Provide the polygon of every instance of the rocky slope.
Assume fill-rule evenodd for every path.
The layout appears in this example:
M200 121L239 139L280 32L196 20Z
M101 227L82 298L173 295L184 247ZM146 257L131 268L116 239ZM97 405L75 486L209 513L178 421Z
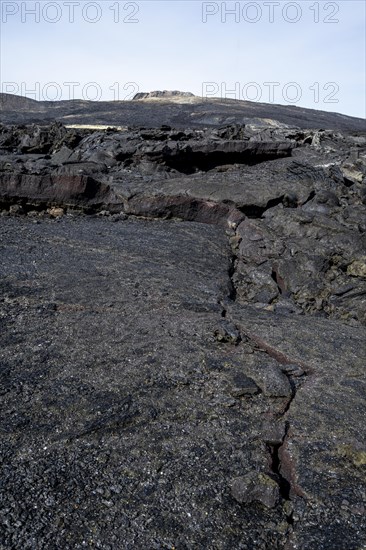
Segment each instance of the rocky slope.
M0 130L1 336L1 463L3 486L0 494L1 544L3 548L114 548L362 550L366 534L366 446L364 430L366 290L366 135L350 126L344 131L291 128L281 120L266 123L257 116L247 124L207 127L137 127L99 131L66 128L58 122L48 125L3 125ZM161 116L153 103L150 118Z
M340 114L308 109L289 105L285 106L231 99L209 98L209 99L192 96L189 92L164 92L142 93L143 100L138 93L134 100L98 102L78 100L66 101L37 101L10 94L0 94L0 120L7 124L45 124L56 120L68 125L94 125L159 127L165 124L182 129L226 125L235 123L248 124L255 122L265 127L272 125L276 126L278 121L285 124L301 128L328 129L346 131L366 131L365 120Z

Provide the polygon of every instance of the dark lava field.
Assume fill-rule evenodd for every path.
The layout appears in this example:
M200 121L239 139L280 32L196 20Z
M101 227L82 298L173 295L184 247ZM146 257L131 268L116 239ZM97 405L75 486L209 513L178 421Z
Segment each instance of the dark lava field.
M144 99L123 103L62 102L45 104L2 94L0 136L0 470L0 549L48 550L93 548L117 550L366 550L366 445L365 436L366 292L366 121L332 113L236 101L151 101Z

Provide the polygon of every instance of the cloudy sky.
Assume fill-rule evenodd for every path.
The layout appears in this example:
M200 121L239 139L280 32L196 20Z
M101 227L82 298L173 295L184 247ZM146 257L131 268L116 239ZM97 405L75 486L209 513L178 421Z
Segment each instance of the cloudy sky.
M160 89L177 89L192 92L199 96L218 96L302 106L365 117L365 49L365 3L361 0L322 1L300 0L296 2L272 1L217 2L154 0L127 2L115 0L91 1L77 0L39 1L1 0L1 91L45 100L78 98L106 100L131 98L136 92Z

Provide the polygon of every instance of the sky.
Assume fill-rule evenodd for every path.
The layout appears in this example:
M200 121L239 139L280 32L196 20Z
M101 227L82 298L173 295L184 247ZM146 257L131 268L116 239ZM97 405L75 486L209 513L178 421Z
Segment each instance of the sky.
M234 2L187 0L143 0L131 1L48 0L38 1L0 0L0 7L0 91L22 95L41 100L76 99L103 100L129 100L138 92L167 89L186 91L205 97L223 97L306 107L361 117L366 117L366 43L365 39L366 3L362 0L300 0L296 2L272 0Z

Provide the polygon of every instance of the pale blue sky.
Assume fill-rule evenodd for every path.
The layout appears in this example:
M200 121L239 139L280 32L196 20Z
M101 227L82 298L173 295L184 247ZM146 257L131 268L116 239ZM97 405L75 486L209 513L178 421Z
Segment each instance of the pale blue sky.
M112 0L96 1L73 0L41 1L1 0L1 76L2 90L40 99L69 98L126 99L136 92L160 89L179 89L201 95L223 96L302 106L360 116L366 116L365 83L365 3L361 0L326 1L302 0L291 2L277 0L242 2L161 1L149 0L132 2Z

